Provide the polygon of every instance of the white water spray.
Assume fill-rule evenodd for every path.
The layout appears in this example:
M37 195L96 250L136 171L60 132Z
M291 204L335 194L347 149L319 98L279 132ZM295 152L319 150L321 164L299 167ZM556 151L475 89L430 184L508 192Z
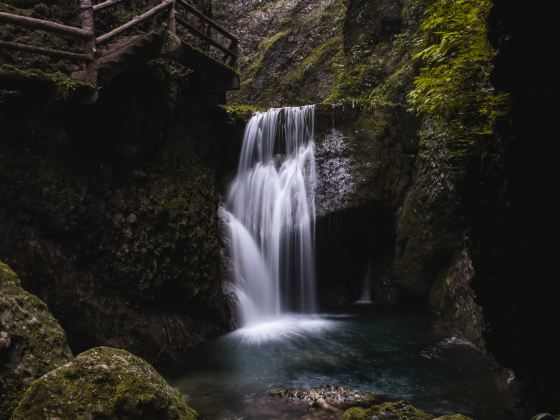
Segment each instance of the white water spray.
M236 284L235 289L239 305L242 325L249 325L273 319L287 312L311 313L316 310L314 230L315 212L314 106L274 109L253 115L246 128L237 175L228 189L226 219L229 237L229 248Z

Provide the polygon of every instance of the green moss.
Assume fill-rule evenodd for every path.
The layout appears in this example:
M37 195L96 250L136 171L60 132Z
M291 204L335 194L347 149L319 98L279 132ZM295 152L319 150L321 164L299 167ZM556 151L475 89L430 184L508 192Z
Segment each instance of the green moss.
M252 77L261 70L263 63L272 47L278 42L290 34L292 30L289 29L278 32L268 38L263 39L259 44L256 57L252 61L252 63L245 72L245 76L246 78L242 81L246 84L252 81Z
M8 418L28 384L34 379L55 368L69 361L72 357L62 328L49 312L45 303L21 288L19 280L14 272L6 265L0 262L0 352L11 355L0 363L0 418Z
M489 79L492 68L493 51L488 40L486 20L492 5L491 0L440 0L427 9L420 30L422 34L422 50L415 56L422 61L423 68L414 83L414 88L408 96L411 107L420 115L425 116L437 121L444 121L457 139L467 139L492 133L494 121L501 114L507 99L504 95L496 94L492 88Z
M227 113L230 118L234 120L242 120L246 121L250 119L250 118L255 112L264 111L264 108L254 105L232 105L228 106L223 107Z
M188 407L180 393L170 387L165 381L148 363L126 351L104 347L98 347L78 355L74 361L55 370L34 381L24 394L13 414L12 420L35 418L103 418L108 419L131 418L157 418L190 420L198 417L196 412Z
M312 50L310 54L300 63L297 66L290 76L287 79L288 83L300 84L306 76L313 72L317 71L319 67L327 68L334 65L339 61L337 59L341 57L340 53L342 50L342 36L337 35L322 43ZM335 59L335 63L328 61L333 59L334 57Z
M398 401L396 402L389 402L377 405L366 409L364 408L354 407L346 410L342 416L343 420L364 420L378 417L379 418L388 418L396 420L429 420L434 419L434 416L416 408L404 401Z
M417 70L413 56L418 50L417 44L419 36L416 32L420 23L420 17L427 6L432 0L416 0L405 2L401 13L402 23L402 30L385 40L377 41L373 44L366 36L360 33L357 39L346 39L346 48L336 67L336 80L325 102L353 102L360 103L366 109L371 105L405 106L407 93L410 89ZM350 36L346 32L345 39ZM353 19L350 15L347 19ZM353 26L352 21L348 25Z
M345 420L364 420L371 419L373 415L373 412L369 409L358 407L352 407L344 412L342 419Z

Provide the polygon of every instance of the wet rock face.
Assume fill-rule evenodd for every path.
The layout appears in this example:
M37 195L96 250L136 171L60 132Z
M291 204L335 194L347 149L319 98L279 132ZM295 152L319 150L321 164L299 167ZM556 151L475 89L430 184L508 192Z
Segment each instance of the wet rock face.
M358 105L344 104L346 105L317 105L316 150L317 172L316 201L318 216L322 216L346 209L358 207L373 201L380 202L389 209L395 212L403 200L406 189L412 180L418 141L416 130L418 122L414 117L399 107L379 106L366 110Z
M412 182L417 138L415 134L416 120L403 110L387 107L378 107L372 110L365 110L348 104L343 106L317 106L316 141L317 182L316 190L317 222L317 252L319 287L322 303L329 305L341 305L355 302L361 295L365 281L372 282L371 286L384 301L395 301L398 292L389 284L388 269L392 263L394 249L395 215L410 183Z
M216 18L240 39L240 71L242 75L242 84L241 91L231 96L233 100L242 103L256 103L269 106L319 102L328 96L334 75L331 67L341 46L341 35L345 5L343 0L217 0L215 6Z
M166 84L172 78L163 68L139 70L117 89L118 96L108 86L106 94L111 98L120 96L118 109L101 99L97 107L67 109L31 108L28 103L10 107L1 122L2 153L0 159L0 256L17 270L24 286L45 300L66 331L71 346L76 353L100 344L126 348L151 360L168 361L182 357L198 341L224 333L229 327L229 309L221 288L220 230L217 217L218 201L218 176L222 172L220 140L226 143L230 135L220 130L227 126L227 116L217 108L203 105L203 98ZM150 87L145 89L136 89L145 82Z
M27 292L21 287L20 282L15 273L4 263L0 262L0 418L5 419L9 418L20 397L31 382L49 371L70 361L72 357L64 332L43 301Z
M467 250L463 250L455 259L448 272L444 273L434 284L430 293L430 305L442 318L450 323L461 335L480 348L485 348L485 341L483 336L484 328L484 319L482 309L476 301L476 296L473 290L473 283L476 274L472 260Z
M355 163L350 152L349 146L350 138L337 128L332 127L330 132L326 132L321 141L316 148L317 175L316 198L316 210L319 217L347 208L353 196L356 192L357 177L353 170Z
M390 40L390 38L401 31L403 26L402 11L405 0L384 0L372 2L367 0L349 0L348 3L344 29L345 36L344 45L346 52L350 52L353 47L359 45L374 48L376 44Z
M96 418L119 419L117 418L193 420L198 417L195 411L188 407L179 392L170 387L154 368L141 359L123 350L101 347L92 349L77 356L73 361L50 372L33 382L24 394L13 415L13 420L61 418Z

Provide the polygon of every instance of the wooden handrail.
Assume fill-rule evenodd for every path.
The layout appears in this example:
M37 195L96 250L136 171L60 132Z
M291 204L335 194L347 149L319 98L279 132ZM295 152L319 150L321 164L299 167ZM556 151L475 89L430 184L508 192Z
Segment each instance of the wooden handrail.
M101 36L95 39L97 44L101 44L105 43L116 36L124 32L142 22L143 22L169 7L173 6L174 2L173 0L164 0L164 1L146 12L133 18L133 19L126 23Z
M35 53L36 54L65 59L76 61L87 62L91 62L95 59L90 55L59 50L40 47L24 44L14 42L2 41L0 39L0 47L9 49L22 51Z
M198 36L202 38L207 42L213 46L219 49L227 55L235 59L238 58L237 54L233 51L230 50L213 39L205 34L197 28L188 23L186 20L178 16L177 15L176 19L178 23L182 26L186 27L189 31L193 32Z
M0 22L5 22L9 24L56 33L84 40L81 52L75 52L48 48L9 41L0 41L0 48L16 50L85 63L83 72L85 81L93 86L97 86L98 67L100 62L97 48L135 26L151 19L156 21L158 14L169 9L169 14L166 21L160 26L175 35L177 24L205 45L215 48L223 54L219 59L211 56L208 57L220 64L229 66L235 70L238 58L238 42L237 38L184 0L163 0L157 5L135 17L118 27L96 38L95 34L94 13L122 2L124 0L103 0L94 6L93 0L79 0L82 28L75 27L40 19L0 12ZM182 8L183 16L195 15L194 24L177 13L177 7ZM214 30L230 41L229 43L222 38L212 37L210 30ZM185 45L196 51L196 44L192 45L188 40L184 40Z
M82 29L53 22L29 17L0 12L0 22L5 22L11 24L57 33L83 39L90 39L93 37L93 33L87 31Z
M217 23L205 15L193 6L184 0L177 0L177 3L188 10L189 12L193 14L216 30L223 35L231 40L238 39L222 27Z
M96 12L112 6L119 3L123 1L124 0L107 0L105 1L97 4L93 6L93 10Z

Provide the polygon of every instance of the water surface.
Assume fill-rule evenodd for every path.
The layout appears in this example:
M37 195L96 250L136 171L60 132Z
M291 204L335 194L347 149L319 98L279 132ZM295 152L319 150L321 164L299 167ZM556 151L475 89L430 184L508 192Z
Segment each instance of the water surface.
M238 330L202 347L193 355L192 363L184 368L174 382L203 417L208 419L237 418L296 418L305 415L307 411L305 404L295 405L270 395L271 391L283 388L308 388L331 384L336 384L381 393L390 398L409 400L418 407L437 414L460 412L482 420L510 419L503 409L504 405L495 385L498 369L486 356L469 344L455 339L434 328L434 319L422 310L397 308L391 309L369 306L360 308L356 307L344 313L309 316L287 315L281 318Z

